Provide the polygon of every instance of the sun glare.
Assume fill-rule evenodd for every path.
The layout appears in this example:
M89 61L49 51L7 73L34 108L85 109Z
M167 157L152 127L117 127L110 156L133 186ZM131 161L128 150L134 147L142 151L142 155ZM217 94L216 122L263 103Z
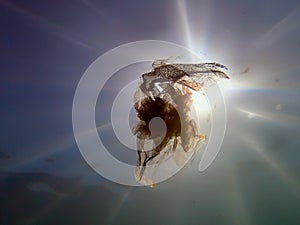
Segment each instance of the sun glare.
M209 102L205 94L206 93L193 91L192 95L193 101L193 106L194 106L197 113L202 114L206 114L210 112L211 111L211 107Z

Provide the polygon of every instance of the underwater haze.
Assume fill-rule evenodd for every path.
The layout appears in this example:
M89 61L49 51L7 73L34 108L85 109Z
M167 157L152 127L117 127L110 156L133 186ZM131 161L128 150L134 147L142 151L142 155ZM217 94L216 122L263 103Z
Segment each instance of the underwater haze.
M300 225L300 67L300 2L296 0L219 0L203 0L103 1L89 0L33 1L2 0L0 4L0 119L0 225L7 225L67 225L157 224L246 225ZM134 187L114 183L97 174L81 155L74 137L72 123L72 105L77 84L88 67L102 54L123 44L142 40L160 40L174 43L190 49L204 62L216 62L226 65L231 79L219 83L227 108L227 124L224 139L217 157L207 169L200 173L198 166L203 148L199 150L194 160L172 177L152 188L148 186ZM95 119L99 130L99 135L113 156L133 165L137 162L135 151L129 152L117 141L110 123L110 110L115 97L123 86L138 78L149 69L150 63L134 67L129 67L119 71L107 81L97 102ZM210 125L209 110L202 114L203 127ZM219 109L212 104L210 111Z

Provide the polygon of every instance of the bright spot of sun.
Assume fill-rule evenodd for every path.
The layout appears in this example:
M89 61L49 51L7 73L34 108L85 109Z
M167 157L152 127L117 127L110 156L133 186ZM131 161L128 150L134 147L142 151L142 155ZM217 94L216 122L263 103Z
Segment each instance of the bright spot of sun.
M192 93L193 105L198 113L203 114L209 113L211 111L211 107L209 102L205 94L201 92L197 92L193 91Z
M249 118L247 119L251 119L255 117L256 116L252 113L248 113L247 117Z
M242 89L241 83L240 85L237 81L234 81L234 79L227 79L225 80L220 80L218 83L218 85L223 94L227 94L233 91Z

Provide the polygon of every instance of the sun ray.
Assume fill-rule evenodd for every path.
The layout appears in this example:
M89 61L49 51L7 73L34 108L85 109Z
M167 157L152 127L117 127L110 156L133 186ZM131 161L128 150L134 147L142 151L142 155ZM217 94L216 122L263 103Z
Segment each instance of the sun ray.
M66 29L59 25L52 22L46 20L42 17L28 10L15 5L10 3L7 1L1 1L0 3L11 10L12 10L28 18L29 18L37 24L43 29L44 29L54 35L65 40L77 45L84 47L94 52L98 53L96 49L100 47L98 46L92 46L92 44L88 41L83 38L79 38L78 35L66 30Z
M257 111L246 109L239 107L235 107L235 109L244 114L247 115L248 119L252 119L257 118L262 119L275 123L285 125L292 125L299 124L300 122L300 118L297 116L292 115L284 113L281 112L282 107L280 104L276 104L273 108L268 110L269 111Z
M273 156L267 153L267 152L263 145L254 140L249 139L249 138L244 135L240 134L241 140L242 138L243 143L245 143L253 149L279 176L286 184L288 187L297 198L300 199L300 183L295 180L290 174L288 170L284 168L284 166Z
M268 45L273 43L284 35L288 33L294 29L298 28L300 24L299 16L300 4L298 6L293 8L290 12L288 12L286 16L284 16L281 20L276 23L268 30L262 35L260 39L258 39L255 43L258 47L262 47L268 44Z
M247 110L237 107L237 111L238 110L243 113L246 114L249 119L255 118L255 117L267 120L277 121L270 116L271 115L266 115L256 112Z
M177 5L178 13L179 23L181 27L181 33L183 33L185 43L187 48L196 55L202 59L207 56L207 54L204 50L204 44L206 40L206 38L205 31L207 26L206 21L201 21L199 24L197 20L197 27L201 26L201 29L197 29L197 31L200 31L200 34L194 35L196 31L191 30L192 24L189 20L189 10L187 9L190 9L187 4L188 1L182 0L177 0ZM201 10L197 12L201 14L206 14L207 11L206 7L205 9L201 9ZM196 41L194 37L198 38L197 39Z
M59 194L58 199L57 199L52 202L47 204L43 209L39 211L39 213L34 215L33 218L29 219L29 222L26 223L26 225L30 225L35 224L44 217L61 204L62 204L65 199L67 199L68 195L66 194Z
M188 18L186 6L186 4L184 0L177 0L177 4L180 18L181 18L182 27L185 37L185 41L187 45L187 47L191 50L193 50L193 46L192 44L190 28Z
M24 152L33 152L29 155L16 160L18 161L14 163L10 163L9 165L2 166L1 169L7 171L14 170L18 170L25 167L30 164L34 164L33 163L44 159L59 152L60 153L61 153L76 146L73 135L67 135L58 139L48 140L47 143L39 143L34 146L31 146L25 149L24 148ZM104 124L97 127L98 132L100 132L113 126L112 125L109 121L109 123ZM81 134L83 135L88 135L88 134L93 131L89 130L91 131L86 131ZM41 148L44 151L40 151Z
M104 14L104 12L99 9L99 8L95 6L95 4L88 0L82 0L80 1L90 9L94 11L100 15L103 16Z
M30 147L26 149L24 149L24 152L30 152L31 154L24 157L18 158L16 163L11 163L7 166L3 166L1 169L5 171L18 170L25 167L25 166L29 165L46 158L56 153L65 151L75 146L74 138L73 135L69 135L71 136L66 136L59 139L56 139L51 141L47 141L47 143L40 143L35 146ZM44 151L40 151L41 148Z
M229 193L233 196L232 200L235 201L234 207L233 209L235 213L233 213L233 216L234 224L238 224L242 223L247 225L251 224L250 217L248 213L245 201L241 192L241 187L240 187L235 174L235 170L233 166L231 164L229 165L228 166L229 170L227 174L228 174L228 178L231 184L231 193ZM238 215L237 213L238 211Z
M115 204L115 206L108 215L105 222L102 224L106 224L109 225L114 223L114 220L116 216L122 208L123 205L126 201L129 195L132 190L132 187L131 187L127 189L121 197L119 201Z
M110 122L108 123L103 124L99 126L97 126L97 128L98 132L104 129L111 128L112 127L112 123Z

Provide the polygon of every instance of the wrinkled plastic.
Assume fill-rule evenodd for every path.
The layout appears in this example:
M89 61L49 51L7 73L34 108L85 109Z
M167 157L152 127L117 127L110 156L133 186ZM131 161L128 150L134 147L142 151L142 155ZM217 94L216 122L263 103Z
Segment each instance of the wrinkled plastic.
M229 76L223 71L228 69L223 65L216 63L183 64L170 62L170 58L161 60L155 60L152 64L152 71L142 75L139 85L134 96L134 105L139 121L133 129L133 133L138 136L137 143L137 164L135 172L136 181L147 184L153 185L151 181L151 175L144 176L148 165L153 164L159 165L162 161L167 159L171 156L175 161L177 165L181 165L186 162L186 158L189 153L194 154L199 148L202 142L205 138L205 134L199 134L197 123L190 117L191 107L193 102L192 91L200 91L204 86L208 86L216 82L221 79L229 79ZM155 117L159 117L165 122L166 130L164 137L160 135L156 136L151 135L151 131L149 128L150 121ZM152 149L145 145L149 145L149 140L153 147Z

